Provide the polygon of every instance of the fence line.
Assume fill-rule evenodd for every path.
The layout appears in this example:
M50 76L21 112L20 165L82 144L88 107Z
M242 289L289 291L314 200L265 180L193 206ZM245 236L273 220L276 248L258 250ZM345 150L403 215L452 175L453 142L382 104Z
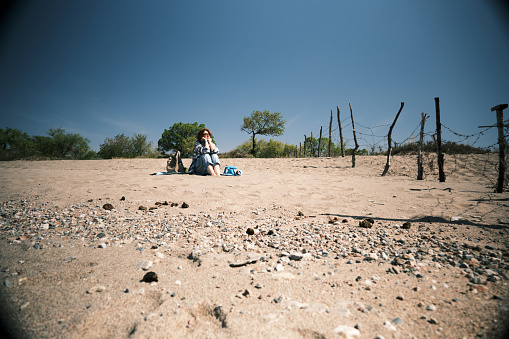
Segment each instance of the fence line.
M366 126L356 122L356 135L357 141L361 143L362 152L365 154L380 154L386 151L383 147L387 145L387 134L380 135L374 131L392 125L390 124L383 124L372 126ZM490 126L479 126L483 130L471 134L467 134L456 131L440 122L440 126L453 135L460 138L458 141L447 138L449 142L466 145L473 147L479 142L480 138L486 134L490 129L498 126L498 124L494 124ZM487 178L493 185L493 177L488 175L489 169L495 169L499 167L498 161L493 160L492 152L497 153L492 149L499 143L494 140L493 144L486 147L477 147L478 149L485 150L487 155L486 162L483 167L482 175ZM395 147L410 143L416 143L420 138L420 133L421 121L419 120L414 130L404 139L399 142L393 140ZM461 154L448 154L448 158L453 160L453 166L449 166L446 171L450 174L462 170L460 158ZM432 152L424 152L427 165L427 169L424 174L434 174L437 165ZM351 117L347 117L341 120L343 135L349 135L345 131L353 132L352 126ZM340 143L339 136L339 124L337 123L331 128L332 134L332 141L336 146ZM428 142L431 137L435 143L436 130L423 131L423 136ZM343 140L345 149L353 149L353 137L347 138L343 137ZM504 136L506 143L509 136L509 119L503 121L503 125L505 132ZM506 187L509 180L509 176L506 172ZM319 149L320 154L328 154L327 150L321 153ZM505 162L507 164L507 155Z

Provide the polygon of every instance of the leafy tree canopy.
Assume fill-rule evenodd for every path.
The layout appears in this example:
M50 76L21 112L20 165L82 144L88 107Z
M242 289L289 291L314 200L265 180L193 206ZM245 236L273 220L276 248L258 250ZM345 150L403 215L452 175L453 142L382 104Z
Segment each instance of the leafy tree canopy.
M161 137L158 142L158 150L162 152L176 150L180 151L182 158L192 158L194 146L198 132L206 126L203 124L199 124L196 122L192 123L184 123L180 122L178 123L174 123L169 129L165 129ZM213 136L212 138L213 142L215 143Z
M283 134L285 127L285 122L282 117L281 113L277 112L271 113L267 110L262 111L253 111L249 117L244 117L244 121L242 127L241 125L241 130L247 133L251 134L252 144L252 149L251 151L254 156L256 150L256 135L262 135L279 136Z
M98 153L102 158L109 159L113 158L113 157L130 158L145 156L152 156L152 143L147 141L147 135L136 134L132 137L125 136L124 134L120 134L112 138L106 138L103 144L100 145L100 149Z
M66 133L64 129L60 128L54 129L52 128L47 131L48 136L34 136L37 151L39 155L55 158L80 159L84 158L90 150L89 145L89 140L76 133Z
M294 145L287 144L271 139L268 142L264 139L256 139L256 157L261 158L289 157L294 156L297 151L297 147ZM244 158L253 157L251 150L252 145L251 140L247 140L242 144L238 146L233 150L229 152L224 154L225 157L238 158Z
M26 133L14 128L8 127L4 129L0 128L0 160L6 160L17 159L32 156L35 151L35 144L33 139Z

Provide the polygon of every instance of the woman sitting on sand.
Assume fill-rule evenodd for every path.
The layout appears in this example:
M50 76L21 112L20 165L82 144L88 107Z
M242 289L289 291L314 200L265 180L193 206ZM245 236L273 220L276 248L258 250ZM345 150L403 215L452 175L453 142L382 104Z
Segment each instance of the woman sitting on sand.
M193 174L219 176L220 174L220 162L218 156L219 150L211 139L212 135L209 129L205 128L199 131L197 135L197 140L195 143L192 162L189 168L189 173Z

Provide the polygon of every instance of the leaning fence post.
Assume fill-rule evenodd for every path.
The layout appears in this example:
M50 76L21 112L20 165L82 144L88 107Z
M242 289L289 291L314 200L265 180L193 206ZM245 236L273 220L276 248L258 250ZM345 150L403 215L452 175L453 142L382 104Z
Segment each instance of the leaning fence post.
M422 154L422 150L424 135L424 127L426 120L430 117L428 116L423 111L422 116L421 125L420 138L418 150L418 173L417 180L423 180L423 171Z
M439 177L439 181L441 182L445 182L444 163L444 157L442 152L441 133L440 113L439 98L440 97L435 97L436 114L436 118L437 140L437 151L438 159Z
M385 167L383 172L381 176L385 176L387 173L389 169L390 165L390 159L392 151L392 144L391 146L392 141L391 137L393 129L400 114L404 106L404 102L401 102L401 105L399 110L391 126L390 127L388 135L388 144L387 159Z
M504 134L503 115L503 110L507 108L509 104L501 104L491 108L491 111L496 111L497 117L498 138L499 150L499 175L498 179L496 193L503 193L506 166L505 158L506 154L505 146L506 146Z

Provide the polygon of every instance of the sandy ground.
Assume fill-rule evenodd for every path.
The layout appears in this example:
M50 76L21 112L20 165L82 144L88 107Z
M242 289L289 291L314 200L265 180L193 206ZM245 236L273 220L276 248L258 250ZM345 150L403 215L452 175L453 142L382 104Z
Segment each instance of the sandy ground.
M509 321L509 193L494 194L496 155L446 156L446 183L438 182L436 159L425 157L426 180L417 181L416 156L393 157L389 175L381 177L386 157L357 157L356 168L351 168L351 158L287 159L221 159L223 165L235 165L244 171L241 177L208 177L184 175L149 175L165 169L166 159L122 159L91 161L17 161L0 163L0 251L2 318L9 335L19 338L176 338L185 337L208 338L325 338L348 337L373 338L502 338ZM158 282L142 281L148 271L156 273ZM359 227L359 221L371 218L371 228Z

